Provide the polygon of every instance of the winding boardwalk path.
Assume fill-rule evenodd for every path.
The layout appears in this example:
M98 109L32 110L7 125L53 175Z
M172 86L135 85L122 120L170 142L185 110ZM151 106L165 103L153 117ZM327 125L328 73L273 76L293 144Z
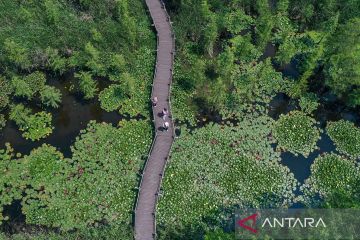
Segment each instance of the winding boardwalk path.
M156 207L157 199L160 188L162 178L166 164L174 138L174 126L171 117L170 95L172 78L172 72L174 63L175 43L175 39L173 34L169 16L161 0L146 0L147 5L152 19L157 32L157 55L152 94L152 98L156 96L158 100L157 106L153 108L154 123L156 132L152 147L147 161L144 168L135 210L135 240L151 240L156 238ZM161 131L164 120L159 115L163 108L169 109L169 117L166 121L170 123L169 131Z

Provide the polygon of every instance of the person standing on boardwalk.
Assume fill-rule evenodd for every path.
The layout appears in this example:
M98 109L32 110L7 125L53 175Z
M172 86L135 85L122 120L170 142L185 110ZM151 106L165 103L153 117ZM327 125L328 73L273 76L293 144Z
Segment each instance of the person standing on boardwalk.
M156 107L158 102L158 98L156 96L151 100L152 102L152 106L155 107Z
M162 117L164 121L165 121L168 114L168 112L167 108L164 108L162 111Z
M168 131L170 124L169 126L169 122L165 121L167 122L164 122L163 126L163 130Z

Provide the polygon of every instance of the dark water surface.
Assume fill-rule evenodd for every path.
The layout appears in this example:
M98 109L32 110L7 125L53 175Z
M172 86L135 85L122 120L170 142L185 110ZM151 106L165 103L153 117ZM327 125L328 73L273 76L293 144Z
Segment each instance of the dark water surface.
M318 150L313 151L307 158L301 155L295 156L294 154L287 152L281 154L282 163L288 167L294 175L297 180L302 183L309 177L311 172L310 168L315 159L323 153L335 151L335 145L326 133L321 133L321 139L317 143Z
M310 176L310 168L315 159L322 154L328 152L336 152L336 147L330 138L326 133L325 128L328 121L336 121L343 119L353 122L360 127L360 113L358 110L349 108L335 96L329 92L325 92L319 96L320 98L320 105L314 113L314 117L319 124L319 126L323 131L321 138L317 143L318 149L313 152L307 157L301 155L295 156L294 154L287 152L283 152L281 155L282 163L288 167L294 174L297 180L301 183ZM281 114L286 114L293 110L300 109L297 100L292 100L290 97L283 93L278 93L270 103L268 108L269 116L276 120L278 119ZM296 67L295 61L292 62L276 69L282 72L283 76L295 79L300 75ZM266 55L266 49L263 55Z
M49 79L48 84L54 86L60 90L62 94L62 101L61 106L57 109L48 110L52 113L53 119L53 133L48 137L39 141L35 141L27 140L21 136L22 134L18 129L14 122L8 121L6 126L0 133L0 149L4 147L5 143L9 142L16 152L24 154L29 154L32 149L40 146L45 143L52 145L62 152L67 157L71 156L70 146L74 143L76 137L82 129L85 129L90 120L95 120L99 122L106 122L111 123L115 126L121 119L128 118L120 115L115 111L109 113L101 109L99 101L97 99L89 101L85 101L79 96L70 92L71 80L72 76L67 76L66 78L61 80L54 78ZM40 110L34 107L34 110ZM100 86L102 89L104 86Z

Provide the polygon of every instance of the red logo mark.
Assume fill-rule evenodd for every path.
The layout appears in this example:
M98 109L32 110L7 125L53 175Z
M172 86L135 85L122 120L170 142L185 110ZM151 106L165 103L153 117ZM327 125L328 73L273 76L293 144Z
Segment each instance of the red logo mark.
M241 227L247 229L247 230L252 232L256 234L257 232L257 230L252 227L255 227L256 223L256 217L259 215L256 213L252 215L243 219L240 220L236 223ZM251 220L252 222L251 227L247 225L243 224L248 221Z

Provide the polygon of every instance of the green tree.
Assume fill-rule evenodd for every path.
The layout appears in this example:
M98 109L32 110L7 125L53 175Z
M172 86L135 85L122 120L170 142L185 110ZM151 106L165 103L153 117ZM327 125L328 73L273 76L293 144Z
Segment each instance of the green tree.
M0 75L0 111L5 108L7 107L7 106L10 102L9 95L12 93L13 89L11 82L6 79Z
M79 83L78 82L79 89L83 94L85 99L91 99L95 97L96 93L98 90L97 86L97 82L93 79L91 73L87 72L79 72L81 73L76 73L75 76L78 79Z
M348 21L347 23L340 25L335 33L328 41L327 53L328 59L326 67L327 76L326 83L332 90L335 93L341 97L348 97L349 103L356 106L360 101L359 95L357 89L360 88L360 64L358 60L360 57L360 28L358 27L360 24L360 18L355 18Z
M135 78L131 76L132 75L126 72L126 73L121 74L121 80L120 84L122 89L123 94L125 94L129 97L133 96L135 94L136 88L135 90L136 82Z
M60 90L52 86L44 86L42 90L40 92L40 99L42 103L43 104L48 107L57 108L58 108L61 101L62 94L61 94Z
M23 69L28 69L31 65L30 60L29 53L27 49L11 39L6 39L4 43L4 47L5 49L6 55L9 61L13 63L18 67L19 67Z
M61 11L59 8L57 1L49 0L45 0L43 3L44 5L47 18L48 22L51 24L57 25L58 24L61 17Z
M13 121L19 126L25 126L26 124L26 122L31 113L31 109L27 108L22 104L18 104L16 105L12 105L11 108L9 115L9 119Z
M204 52L205 52L211 57L213 56L214 46L216 40L218 36L217 15L210 10L210 5L209 5L207 0L202 0L201 2L200 13L202 16L204 20L204 27L202 35L203 35L203 44Z
M85 45L86 61L85 65L91 70L94 75L102 76L106 76L106 72L104 64L102 55L100 51L94 47L92 43L89 42Z
M108 61L109 61L108 66L109 66L107 71L109 76L110 80L113 81L117 82L121 80L121 73L123 73L126 68L126 61L123 55L119 54L111 54Z
M250 16L245 14L243 10L241 9L236 9L236 10L226 13L223 20L224 28L225 28L229 31L234 34L238 34L242 31L249 28L254 22L254 19Z
M273 17L269 8L269 4L267 0L257 0L256 3L256 9L259 15L259 16L256 21L255 34L256 32L256 42L257 46L259 46L260 50L264 49L266 45L270 40L271 36L271 33L274 27L274 17Z
M261 56L261 51L258 50L251 42L251 36L252 35L248 34L244 36L237 36L231 39L230 42L232 47L232 51L234 52L235 57L241 61L248 62L254 61L255 60L259 57Z
M128 0L116 0L115 4L116 8L116 17L117 19L120 23L124 32L123 31L123 36L126 36L125 37L132 46L135 46L136 41L137 31L136 20L130 15L129 11Z
M47 57L47 67L54 71L59 73L62 74L66 71L67 67L67 59L61 56L58 50L50 47L47 47L45 51L45 53Z
M14 76L16 77L13 77L11 82L14 90L14 95L19 97L23 97L29 100L33 97L34 93L31 88L29 84L23 79L19 78L21 77Z
M42 90L46 83L46 76L43 72L37 71L34 72L24 77L24 81L27 83L34 94L37 93Z

